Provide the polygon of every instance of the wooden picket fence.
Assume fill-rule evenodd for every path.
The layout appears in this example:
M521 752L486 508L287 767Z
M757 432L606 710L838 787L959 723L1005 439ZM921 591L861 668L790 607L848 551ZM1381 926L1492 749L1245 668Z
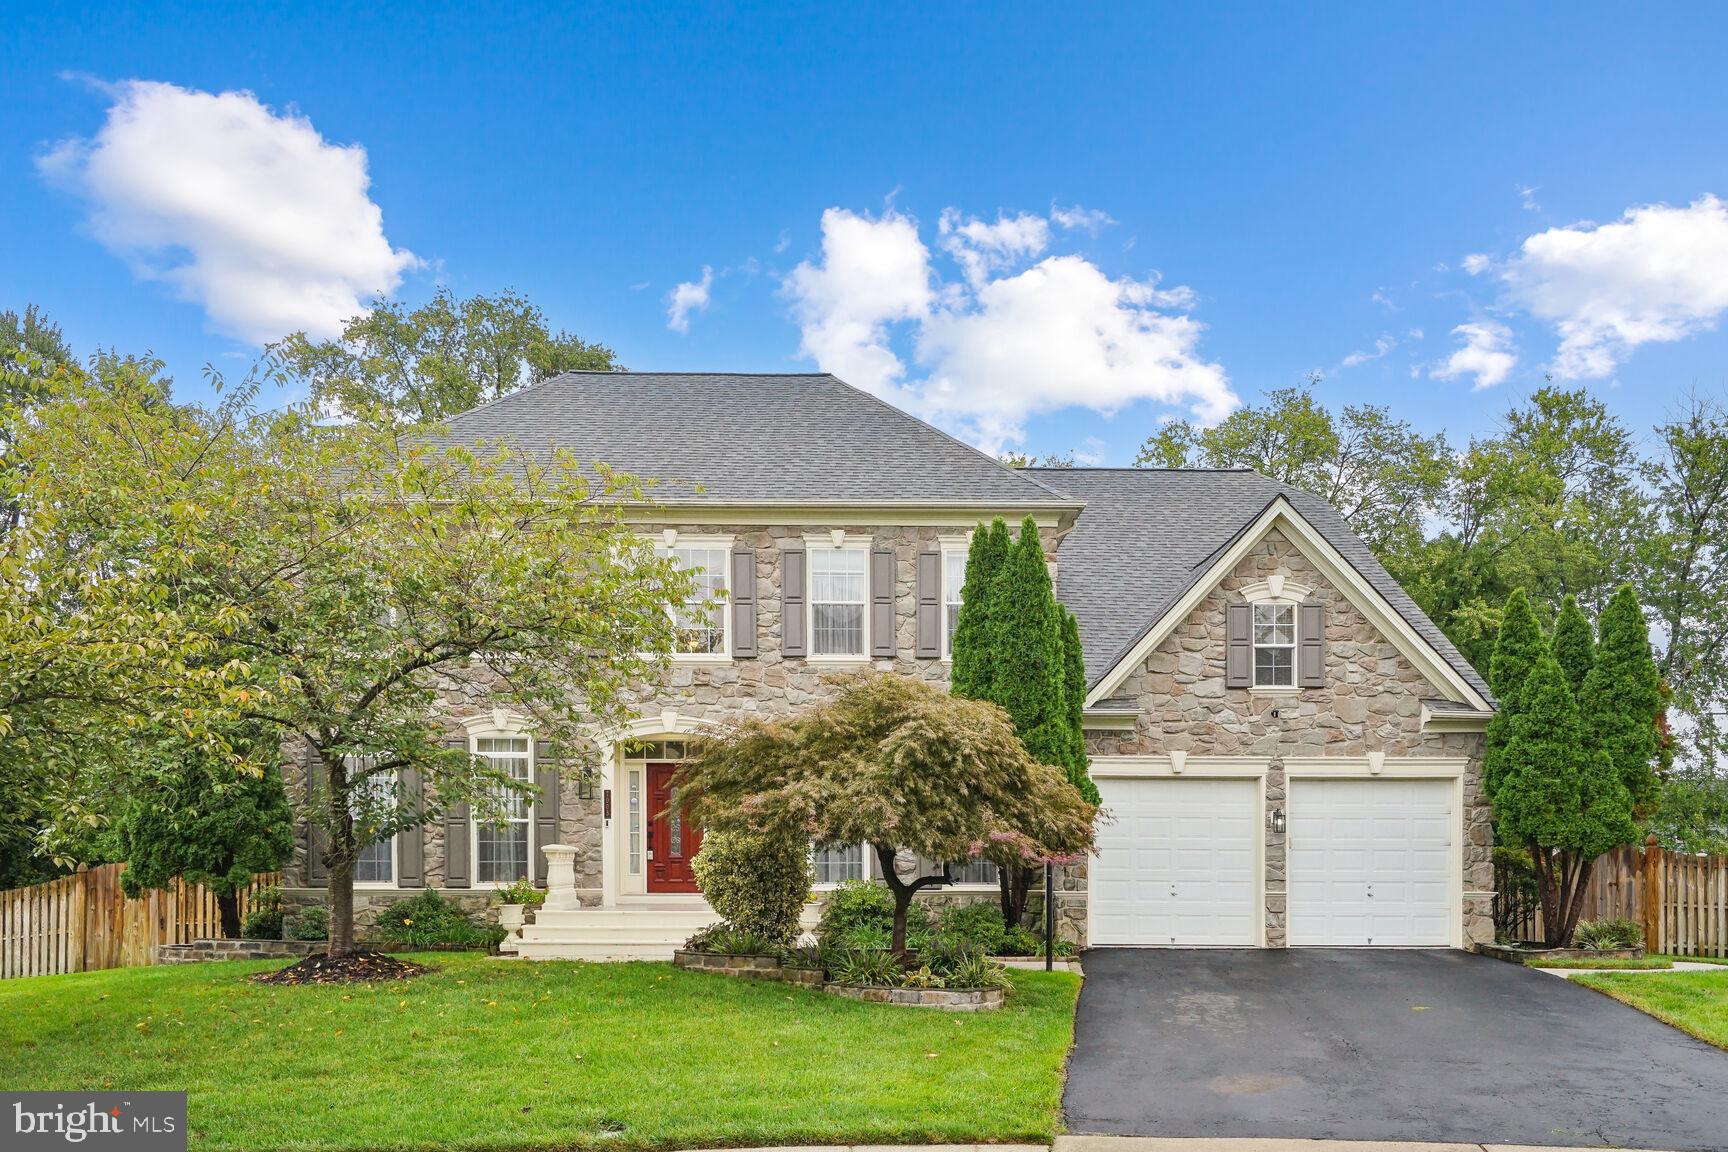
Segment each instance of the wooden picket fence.
M1651 836L1643 847L1625 846L1597 858L1586 890L1581 920L1630 919L1644 925L1646 951L1680 955L1728 957L1728 856L1704 856L1662 850ZM1523 939L1541 939L1541 912L1536 906L1524 904L1509 919L1515 925L1514 934ZM1506 901L1506 888L1501 884L1499 900Z
M169 889L149 891L138 899L127 899L119 881L125 864L110 864L88 869L35 886L0 892L0 978L54 974L153 964L156 946L222 936L216 896L201 886L178 881ZM280 883L280 873L258 874L240 897L241 916L245 915L256 891Z

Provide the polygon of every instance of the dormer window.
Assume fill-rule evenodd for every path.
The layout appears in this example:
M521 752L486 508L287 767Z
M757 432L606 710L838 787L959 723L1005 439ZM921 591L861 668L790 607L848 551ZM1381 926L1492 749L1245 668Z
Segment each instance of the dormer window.
M1296 642L1296 605L1287 601L1265 601L1253 604L1253 684L1257 687L1295 687Z

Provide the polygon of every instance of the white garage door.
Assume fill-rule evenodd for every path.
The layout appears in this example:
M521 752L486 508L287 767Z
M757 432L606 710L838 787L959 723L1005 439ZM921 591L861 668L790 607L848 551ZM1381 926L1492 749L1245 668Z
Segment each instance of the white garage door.
M1445 780L1297 780L1290 782L1288 826L1288 934L1292 945L1447 946L1451 941L1452 782Z
M1259 780L1240 779L1157 779L1099 778L1096 782L1114 821L1098 831L1098 854L1090 861L1089 942L1094 945L1256 945L1256 907Z

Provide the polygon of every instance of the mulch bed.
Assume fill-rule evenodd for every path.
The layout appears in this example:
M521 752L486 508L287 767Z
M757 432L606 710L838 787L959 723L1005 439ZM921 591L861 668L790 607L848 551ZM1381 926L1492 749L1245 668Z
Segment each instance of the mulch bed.
M410 979L430 971L427 967L373 951L362 951L333 961L324 954L313 955L281 969L255 975L251 979L257 983L275 985L346 984Z

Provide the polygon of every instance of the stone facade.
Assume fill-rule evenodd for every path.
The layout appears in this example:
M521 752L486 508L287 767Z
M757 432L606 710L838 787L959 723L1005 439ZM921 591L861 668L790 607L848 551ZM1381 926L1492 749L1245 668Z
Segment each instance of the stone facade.
M1423 732L1421 699L1442 695L1286 537L1274 532L1249 553L1113 694L1138 702L1133 730L1087 732L1087 745L1094 758L1185 751L1191 755L1267 757L1267 808L1286 804L1286 783L1281 756L1456 756L1470 760L1465 779L1465 911L1467 939L1491 939L1489 904L1492 885L1488 807L1481 789L1480 734ZM756 658L719 661L674 661L656 684L631 700L645 720L672 709L691 727L751 715L788 715L833 693L837 680L868 667L945 683L947 661L916 658L916 566L918 553L966 534L970 521L912 527L843 524L671 525L681 536L727 536L756 553ZM784 655L782 618L783 553L788 542L840 528L853 540L891 545L895 553L895 658L828 662ZM1247 585L1276 573L1313 589L1310 598L1326 606L1326 686L1271 696L1225 687L1225 606ZM589 800L579 797L580 763L561 765L559 841L576 848L576 883L584 905L601 903L603 838L617 832L604 826L598 778ZM445 887L444 825L436 821L423 830L425 882L474 913L495 918L496 903L488 890ZM1285 932L1285 860L1283 836L1266 830L1266 943L1281 946ZM1087 877L1085 864L1058 870L1057 918L1061 937L1086 942ZM462 722L489 715L495 703L479 686L450 684L443 695L441 723L460 736ZM356 919L363 932L386 905L420 889L356 891ZM996 898L991 890L921 893L933 905ZM290 906L323 900L323 891L300 886L284 892ZM291 884L304 885L304 842L288 869ZM1042 888L1037 885L1029 902L1029 920L1042 924ZM603 753L598 746L586 752L586 766L597 774ZM1058 541L1047 530L1044 545L1055 567ZM624 797L614 794L614 816L622 815Z
M1087 747L1093 757L1152 755L1182 750L1192 756L1266 757L1266 808L1287 807L1288 784L1283 759L1296 757L1360 757L1382 751L1389 761L1410 756L1464 758L1464 908L1466 941L1492 940L1491 814L1482 786L1480 733L1423 731L1422 700L1444 696L1286 536L1275 530L1249 552L1113 693L1137 701L1137 717L1133 731L1088 732ZM1323 604L1325 622L1325 687L1271 692L1225 687L1226 604L1243 601L1242 589L1279 572L1289 581L1312 588L1307 600ZM1266 828L1266 940L1271 947L1284 944L1286 900L1285 836Z

